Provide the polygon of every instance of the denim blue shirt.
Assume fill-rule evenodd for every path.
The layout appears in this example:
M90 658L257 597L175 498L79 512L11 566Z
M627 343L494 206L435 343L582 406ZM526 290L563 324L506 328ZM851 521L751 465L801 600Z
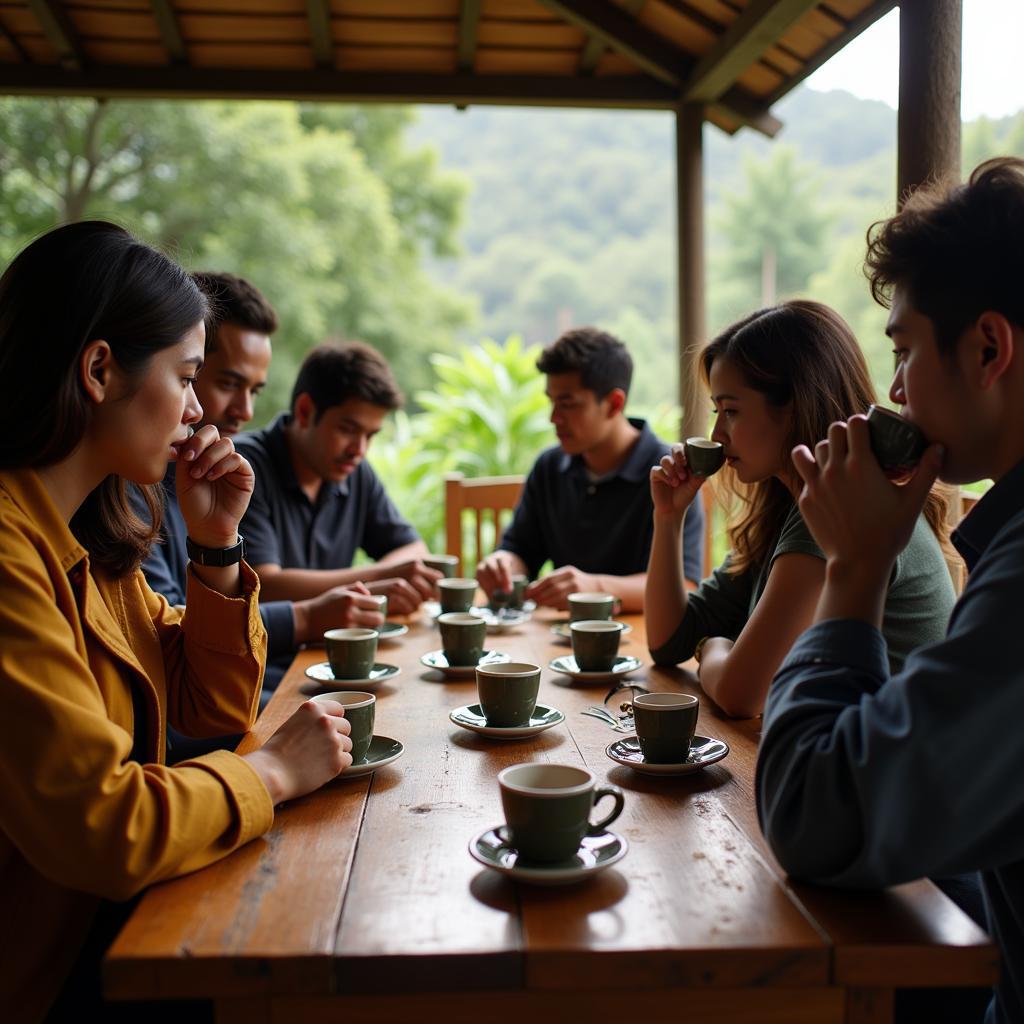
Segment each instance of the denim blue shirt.
M758 812L763 830L782 866L797 878L846 887L883 887L922 877L980 871L990 929L1002 952L1004 970L986 1021L1024 1021L1024 627L1024 461L993 486L952 536L971 573L953 612L946 639L913 652L898 675L888 675L884 639L870 624L851 620L829 620L806 630L776 675L767 700L756 778Z
M534 578L549 558L556 568L570 564L584 572L624 576L646 572L653 535L653 510L649 479L650 471L671 448L657 437L644 420L629 419L641 434L623 464L612 474L596 482L589 479L582 456L570 456L557 445L541 453L526 480L520 502L499 546L521 558ZM686 511L683 540L684 576L698 582L703 574L704 524L702 502L698 497Z

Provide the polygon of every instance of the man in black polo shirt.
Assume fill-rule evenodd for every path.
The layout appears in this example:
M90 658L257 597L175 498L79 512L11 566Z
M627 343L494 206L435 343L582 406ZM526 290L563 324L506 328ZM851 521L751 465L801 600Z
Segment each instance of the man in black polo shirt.
M534 578L549 559L555 570L529 585L526 595L541 604L565 609L570 592L603 591L617 595L625 612L642 610L647 563L652 536L652 507L648 481L650 469L669 449L642 420L627 418L624 411L632 376L633 362L623 343L607 333L588 326L566 332L543 352L536 365L547 377L547 388L558 445L542 453L528 476L519 505L497 551L479 564L476 575L484 591L511 590L511 575L524 574ZM701 577L703 553L703 515L700 503L695 501L686 515L684 533L685 578L696 583Z
M261 578L261 599L295 601L317 596L327 589L363 581L373 593L388 595L390 612L409 613L432 595L440 575L419 560L428 550L412 526L401 516L365 458L369 443L380 429L387 414L401 405L401 397L386 361L370 346L354 342L342 345L324 344L312 350L301 366L293 390L290 413L282 414L266 429L238 437L236 447L251 463L256 475L255 490L241 525L249 561ZM358 548L377 560L377 565L350 568Z

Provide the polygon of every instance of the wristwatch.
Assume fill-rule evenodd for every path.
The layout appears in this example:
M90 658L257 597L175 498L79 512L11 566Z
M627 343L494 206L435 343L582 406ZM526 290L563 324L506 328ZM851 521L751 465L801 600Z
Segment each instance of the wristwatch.
M244 558L245 550L244 538L239 534L234 545L223 548L211 548L200 546L186 536L186 548L188 556L193 562L210 567L227 567L238 563Z

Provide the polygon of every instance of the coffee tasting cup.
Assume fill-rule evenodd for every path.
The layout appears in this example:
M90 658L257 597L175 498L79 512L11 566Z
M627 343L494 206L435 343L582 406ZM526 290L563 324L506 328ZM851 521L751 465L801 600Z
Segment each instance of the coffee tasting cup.
M579 670L585 672L608 672L613 668L618 651L623 627L623 623L606 620L580 620L571 623L570 632L574 659Z
M486 619L468 612L441 613L438 620L444 657L450 666L476 666L481 659L486 641L487 629Z
M350 627L329 630L324 633L325 646L332 673L336 679L344 680L368 679L375 662L379 633L374 629Z
M512 591L496 589L491 593L488 604L491 609L497 611L506 608L516 610L522 610L524 603L525 590L528 583L528 577L521 574L516 574L511 576L512 586Z
M577 592L568 595L567 599L569 610L570 622L585 620L609 620L613 617L616 599L613 595L600 592Z
M477 588L477 583L476 579L456 578L444 578L437 583L440 595L440 603L442 612L466 612L472 607Z
M458 572L459 560L457 556L445 554L429 554L422 557L422 561L426 566L439 572L446 578L454 578Z
M635 727L640 747L645 761L656 764L680 764L686 761L698 720L699 700L694 696L673 692L657 692L637 695L632 700Z
M684 449L688 467L693 474L698 476L709 477L719 470L724 463L725 459L724 449L721 443L704 438L695 436L686 439Z
M595 776L588 770L573 766L534 763L511 766L501 771L498 778L510 843L525 861L548 863L568 860L576 853L583 838L602 834L624 809L623 793L615 786L595 787ZM590 816L593 806L606 796L614 800L613 810L597 823L591 823Z
M476 669L479 704L488 725L495 727L521 727L529 724L536 705L541 673L540 665L522 662L509 662Z
M900 476L910 471L917 463L928 446L927 440L918 427L895 412L872 404L869 409L867 419L872 449L882 469L889 475Z
M387 595L371 595L376 604L383 619L386 623L388 610L388 599Z
M342 704L345 709L345 716L350 724L349 736L352 742L351 754L354 766L365 759L374 731L376 697L371 693L356 691L338 691L316 696L312 699L319 702L332 701Z

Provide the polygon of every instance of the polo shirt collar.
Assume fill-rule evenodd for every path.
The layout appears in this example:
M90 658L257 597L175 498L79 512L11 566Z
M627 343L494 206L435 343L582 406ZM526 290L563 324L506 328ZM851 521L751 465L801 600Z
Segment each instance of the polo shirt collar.
M972 570L991 542L1007 521L1024 509L1024 460L1022 460L988 491L954 531L951 540L967 564L968 570Z
M640 431L640 435L637 439L626 460L609 476L622 478L631 483L638 483L647 479L651 466L660 460L662 453L662 445L645 420L629 417L629 423ZM566 472L573 466L586 469L581 455L571 455L562 451L558 464L560 472Z
M297 479L288 446L285 429L291 421L291 414L286 411L278 415L266 431L266 443L268 452L273 462L279 478L285 486L305 495ZM350 488L349 478L339 482L324 481L321 486L320 497L317 501L322 501L324 495L337 496L347 496Z

